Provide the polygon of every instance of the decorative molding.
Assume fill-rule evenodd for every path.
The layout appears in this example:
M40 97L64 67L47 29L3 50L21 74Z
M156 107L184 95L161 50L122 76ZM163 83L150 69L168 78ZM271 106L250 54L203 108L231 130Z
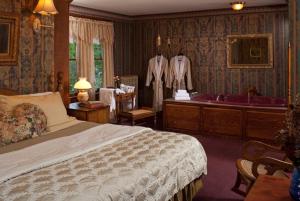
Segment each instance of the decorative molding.
M120 21L134 21L149 20L164 19L181 18L194 17L211 16L224 15L247 14L255 13L282 12L288 12L288 6L284 4L282 5L270 6L258 7L254 7L246 8L240 11L234 11L230 9L207 10L203 11L182 12L176 13L161 14L141 15L132 16L126 15L105 11L94 9L74 5L70 5L70 15L77 17L84 17L97 20Z
M256 14L260 13L279 12L288 12L288 8L287 5L283 4L283 5L270 6L258 7L249 7L244 9L240 11L234 11L230 9L224 9L210 10L198 11L186 12L176 13L162 14L144 15L134 16L132 17L136 20L147 20L162 19L183 18L211 16L226 15L230 15L247 14L256 13Z
M133 17L125 15L115 13L111 12L104 11L88 8L79 6L71 5L70 4L70 9L69 11L71 16L78 17L83 17L97 20L116 21L133 21L134 19Z

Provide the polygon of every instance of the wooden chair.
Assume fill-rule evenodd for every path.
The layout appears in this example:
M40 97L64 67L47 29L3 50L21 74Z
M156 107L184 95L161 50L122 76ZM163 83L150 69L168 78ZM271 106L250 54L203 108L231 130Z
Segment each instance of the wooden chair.
M130 92L132 93L119 94L115 94L116 106L116 114L118 123L120 123L122 118L126 118L126 119L130 120L132 126L136 124L136 121L142 120L144 121L148 119L152 118L154 122L154 127L156 127L156 113L151 109L153 108L144 108L136 109L134 108L134 104L135 98L136 96L134 92ZM131 105L131 110L130 108L127 112L125 107L124 109L124 102L126 105L126 103Z
M288 177L288 172L292 172L293 168L291 161L289 161L285 154L280 147L273 146L257 141L249 141L243 146L242 153L242 157L236 161L237 175L236 181L234 186L232 190L237 193L245 196L249 191L259 174L272 175L282 177ZM246 184L246 192L239 189L241 184Z

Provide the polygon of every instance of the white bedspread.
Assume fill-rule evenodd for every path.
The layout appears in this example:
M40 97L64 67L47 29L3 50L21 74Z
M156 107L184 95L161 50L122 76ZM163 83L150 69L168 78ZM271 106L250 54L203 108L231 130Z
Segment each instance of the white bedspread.
M110 124L104 124L84 131L74 135L56 139L44 142L24 149L4 154L0 154L0 183L6 180L36 169L48 166L83 154L101 147L109 143L112 143L126 137L134 135L143 130L148 129L143 127L138 127L118 126Z
M59 201L65 200L104 201L134 201L157 200L166 201L192 181L202 175L207 173L207 159L203 148L197 139L190 136L166 132L157 132L148 128L111 125L106 123L74 135L60 138L44 142L21 150L0 155L0 200L11 201L26 201L52 200Z

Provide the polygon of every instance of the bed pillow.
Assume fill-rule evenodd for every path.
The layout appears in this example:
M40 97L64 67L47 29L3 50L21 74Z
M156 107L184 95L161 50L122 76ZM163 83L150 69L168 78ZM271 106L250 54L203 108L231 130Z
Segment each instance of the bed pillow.
M46 132L47 126L47 120L46 116L42 110L42 109L35 105L28 103L24 103L19 105L15 106L11 112L3 113L0 120L0 140L1 146L6 145L17 142L27 139L39 136Z
M5 112L6 111L12 111L13 107L14 107L19 104L26 103L30 103L36 105L37 105L42 109L45 114L47 118L47 126L49 127L69 121L70 121L70 119L68 115L65 107L62 100L59 92L55 92L53 93L44 95L34 96L30 95L26 96L6 96L0 95L0 106L4 107Z

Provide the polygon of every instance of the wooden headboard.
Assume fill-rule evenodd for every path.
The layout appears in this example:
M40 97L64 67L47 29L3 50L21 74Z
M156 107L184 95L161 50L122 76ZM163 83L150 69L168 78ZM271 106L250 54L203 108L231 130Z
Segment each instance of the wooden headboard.
M0 89L0 95L8 95L9 96L16 95L20 94L18 92L10 89L2 88L4 89Z
M56 87L54 91L56 91L60 92L61 96L64 97L63 79L63 74L60 72L58 72L57 77ZM0 88L0 95L9 95L7 96L15 95L19 95L19 92L11 89L5 88Z

